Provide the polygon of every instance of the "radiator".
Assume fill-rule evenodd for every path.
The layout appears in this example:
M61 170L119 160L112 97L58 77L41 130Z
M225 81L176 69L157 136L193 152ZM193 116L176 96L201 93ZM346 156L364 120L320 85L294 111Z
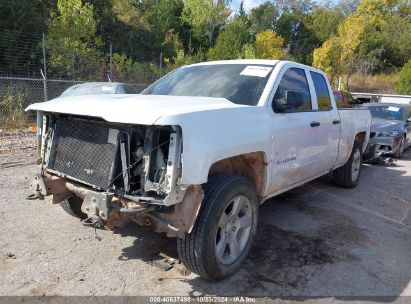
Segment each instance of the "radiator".
M48 168L83 182L101 189L105 189L109 184L113 174L118 147L118 138L119 130L114 128L94 122L70 119L64 119L56 122L50 156L48 164Z

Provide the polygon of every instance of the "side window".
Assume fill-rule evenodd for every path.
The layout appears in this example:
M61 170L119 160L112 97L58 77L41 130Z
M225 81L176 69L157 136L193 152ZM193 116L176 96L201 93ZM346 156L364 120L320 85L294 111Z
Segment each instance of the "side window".
M312 110L311 98L308 84L306 76L304 70L299 68L289 68L284 74L280 82L274 97L272 105L275 112L296 112L303 111Z
M344 107L343 106L343 102L342 93L340 91L336 91L335 93L334 91L334 96L337 107L338 108Z
M410 119L411 117L411 107L407 106L406 109L406 119Z
M128 94L137 94L137 91L134 86L126 84L124 86L125 93Z
M116 94L125 94L125 91L122 85L118 85L116 89Z
M324 76L318 73L314 72L310 72L312 78L315 90L317 96L318 108L320 110L328 110L332 109L331 100L329 93L328 87L325 79Z

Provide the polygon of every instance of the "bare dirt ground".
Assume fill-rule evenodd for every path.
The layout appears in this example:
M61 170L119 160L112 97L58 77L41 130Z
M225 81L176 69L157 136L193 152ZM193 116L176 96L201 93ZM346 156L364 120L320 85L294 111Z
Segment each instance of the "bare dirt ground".
M148 227L141 227L131 224L116 232L98 230L101 241L95 238L94 229L82 226L78 220L68 215L57 205L52 205L46 201L26 201L30 172L36 169L34 152L0 153L0 295L149 295L185 295L196 296L200 295L266 297L277 300L297 296L313 299L324 296L345 301L359 299L365 296L384 296L375 300L379 302L392 302L411 294L411 151L407 151L396 167L364 165L360 185L355 189L343 189L335 187L326 177L291 191L262 205L258 238L244 266L238 273L218 283L207 282L193 274L185 275L180 267L175 267L167 272L150 265L149 261L157 258L161 252L176 258L175 240L156 234Z

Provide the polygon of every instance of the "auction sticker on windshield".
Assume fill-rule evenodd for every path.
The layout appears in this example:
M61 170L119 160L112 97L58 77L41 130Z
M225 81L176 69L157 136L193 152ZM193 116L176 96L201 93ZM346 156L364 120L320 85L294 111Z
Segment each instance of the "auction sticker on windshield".
M400 109L401 108L390 106L388 107L388 111L398 112Z
M272 69L272 67L253 66L248 66L239 74L241 75L248 76L252 76L265 78Z
M103 86L102 89L102 91L114 91L115 87L111 86Z

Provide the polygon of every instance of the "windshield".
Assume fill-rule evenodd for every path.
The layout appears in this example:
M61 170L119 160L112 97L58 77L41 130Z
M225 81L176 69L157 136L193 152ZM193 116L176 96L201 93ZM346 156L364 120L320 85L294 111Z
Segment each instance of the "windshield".
M82 95L109 94L115 94L116 92L116 85L110 84L93 84L88 83L84 84L81 84L73 86L69 88L60 95L63 96L78 96Z
M142 94L155 95L189 96L216 97L225 98L234 103L246 105L257 105L263 91L273 68L273 66L239 64L216 64L212 65L201 65L184 67L176 70L162 78L142 92Z
M393 106L370 106L369 109L373 118L378 118L390 120L404 120L405 115L404 113L404 109L399 107Z

